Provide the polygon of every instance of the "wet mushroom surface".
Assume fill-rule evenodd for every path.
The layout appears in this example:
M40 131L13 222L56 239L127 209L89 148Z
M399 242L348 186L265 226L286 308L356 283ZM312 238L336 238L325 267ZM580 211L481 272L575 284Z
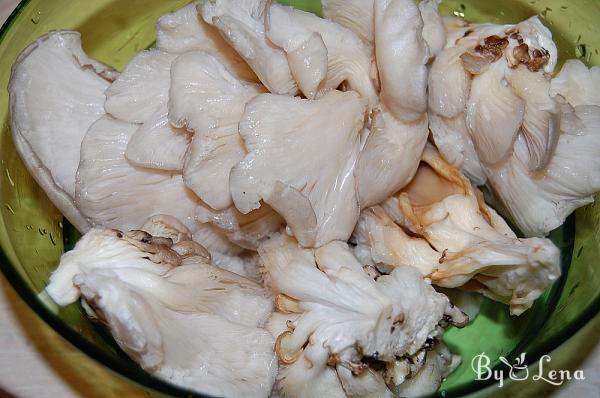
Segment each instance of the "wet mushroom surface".
M440 0L322 0L323 17L267 0L198 0L157 19L155 46L137 53L120 72L89 57L83 51L79 32L51 31L28 46L15 61L10 82L10 123L14 144L28 170L65 218L84 236L62 257L45 290L60 307L80 301L86 314L108 330L121 350L150 374L174 385L209 395L232 397L414 397L435 393L462 360L443 340L446 329L468 327L478 313L483 297L502 303L513 317L521 315L561 276L559 249L546 236L578 208L593 202L600 184L600 69L572 59L560 64L552 34L538 17L503 25L439 16Z

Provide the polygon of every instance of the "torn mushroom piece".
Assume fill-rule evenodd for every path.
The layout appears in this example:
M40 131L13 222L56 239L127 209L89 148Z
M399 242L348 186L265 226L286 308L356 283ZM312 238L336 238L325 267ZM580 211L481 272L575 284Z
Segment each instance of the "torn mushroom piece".
M429 59L429 50L427 44L423 38L423 21L419 9L413 0L374 0L374 22L377 64L381 81L381 100L388 108L394 117L404 122L415 122L421 118L427 109L427 85L428 73L426 65Z
M170 75L171 65L177 55L168 53L155 49L143 51L134 57L129 63L121 75L107 90L106 111L117 119L128 122L141 124L129 141L125 154L126 158L133 164L137 166L169 171L181 171L183 167L183 160L191 139L190 134L184 130L175 128L169 124L167 106L171 81Z
M58 268L52 276L47 291L59 305L71 304L81 294L98 319L106 325L121 348L151 374L181 387L200 390L206 393L221 396L268 397L277 372L272 335L262 328L271 312L272 302L271 294L257 284L239 276L210 265L201 256L182 257L164 243L170 239L158 238L141 231L122 232L111 230L93 229L83 236L72 251L64 255ZM154 253L168 252L170 257L177 260L178 266L172 267L172 258L165 262Z
M238 79L216 58L206 52L191 52L181 56L172 64L169 109L169 118L172 125L181 128L186 128L194 133L191 145L187 154L183 171L184 182L206 203L216 210L223 210L233 205L229 188L229 175L232 167L245 157L246 151L241 137L238 132L238 125L247 102L265 90L262 86L245 82Z
M429 132L427 114L423 115L421 119L413 123L404 123L394 117L384 105L380 104L374 111L370 128L370 133L360 154L356 172L356 176L358 187L358 195L361 208L368 207L382 202L405 186L412 180L419 164L421 156L427 140Z
M234 206L222 211L215 211L204 206L199 206L197 209L196 217L199 222L213 224L222 231L230 241L244 248L251 250L256 250L261 241L270 235L280 230L284 224L283 218L268 205L262 203L259 209L254 210L247 214L240 213Z
M194 194L186 189L181 175L136 167L131 165L124 156L128 142L137 129L137 125L117 120L109 116L104 116L91 126L82 143L81 150L81 160L77 174L76 201L77 206L93 226L126 230L137 228L144 223L148 215L163 214L172 216L183 222L193 231L197 229L194 219L199 200Z
M159 18L156 25L156 47L162 51L177 54L181 54L194 51L205 51L217 58L239 79L255 82L259 82L258 78L247 64L223 38L217 29L204 21L199 13L198 7L201 7L201 2L197 1Z
M446 40L446 35L444 25L438 9L441 2L441 0L421 0L418 5L423 21L422 35L427 44L429 51L430 59L432 59L445 48Z
M264 85L273 93L279 94L296 95L298 88L292 76L284 51L271 44L265 36L265 26L264 21L267 4L267 0L209 0L201 3L198 7L205 22L216 27L224 38L250 66Z
M322 12L324 17L333 21L351 30L359 36L365 43L373 44L374 40L374 29L373 25L374 21L373 10L373 6L374 0L321 0Z
M433 64L429 80L430 88L429 109L438 118L431 126L434 138L442 153L457 166L466 167L464 171L472 175L475 168L471 161L463 166L461 157L451 145L455 140L446 136L460 137L463 149L469 146L460 122L453 119L461 118L465 107L465 126L472 139L478 158L485 166L494 167L504 162L511 156L516 138L520 135L525 139L532 154L528 166L531 171L539 171L546 165L556 142L556 107L548 95L549 78L545 74L551 72L556 62L557 51L549 30L543 26L536 16L516 25L469 25L463 35L448 45ZM478 171L475 180L479 185L483 179Z
M479 292L493 299L510 305L511 314L519 315L528 309L544 290L560 276L559 251L550 240L538 238L519 239L497 213L483 202L481 195L458 170L443 160L431 146L424 151L423 161L413 181L395 197L388 200L384 206L387 212L399 226L395 225L379 207L365 210L361 219L355 240L359 245L358 249L364 259L369 254L364 245L370 246L370 256L374 264L381 262L388 268L412 263L436 285L449 288L462 287Z
M317 247L333 240L347 240L351 234L359 214L355 186L354 171L360 145L358 133L362 130L366 106L355 92L331 91L319 100L309 100L268 94L259 95L248 104L240 123L240 131L249 154L233 168L230 178L230 187L235 205L244 215L259 207L262 199L283 217L300 243L308 247Z
M467 321L466 316L450 304L446 297L438 293L411 267L398 267L392 274L379 277L376 282L368 275L343 242L333 242L314 251L300 248L294 239L280 235L262 244L259 251L269 285L278 295L275 314L270 322L270 330L278 336L275 347L281 366L276 388L284 396L321 396L325 392L334 396L389 396L393 396L392 392L403 379L385 377L387 373L400 359L417 355L438 338L449 322L460 326Z
M75 176L79 160L81 143L88 128L104 114L105 90L119 74L110 68L88 57L82 50L80 34L72 31L54 31L43 36L27 47L18 57L14 65L8 89L10 96L10 124L15 146L26 167L53 203L79 231L86 232L91 226L74 204L75 188Z
M107 112L116 118L125 121L135 123L143 123L156 116L157 110L162 109L168 101L170 82L170 74L171 64L178 55L168 53L155 49L151 49L140 52L127 65L120 76L107 90L105 107Z
M371 71L374 57L372 48L366 44L352 31L334 22L319 17L311 13L288 7L273 2L268 9L267 18L267 36L272 42L281 47L297 48L301 46L300 40L311 40L312 33L317 33L321 38L326 50L325 57L322 48L317 47L318 59L311 58L307 60L314 63L311 67L311 71L316 71L320 76L323 61L327 62L325 79L318 88L321 92L316 93L317 98L321 96L323 91L336 89L344 82L347 88L360 94L369 104L370 108L376 106L379 101L374 80L371 76ZM302 64L290 64L293 70L299 70L306 67L307 58L294 54L294 60ZM312 39L316 46L319 40ZM306 97L312 98L305 92Z

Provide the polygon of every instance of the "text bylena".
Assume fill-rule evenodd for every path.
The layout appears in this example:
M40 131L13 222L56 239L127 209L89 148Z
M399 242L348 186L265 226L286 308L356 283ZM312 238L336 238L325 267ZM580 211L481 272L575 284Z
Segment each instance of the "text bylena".
M515 381L521 381L531 379L535 381L542 381L556 386L560 386L565 382L571 380L585 380L583 370L577 370L573 371L567 370L552 370L548 369L548 365L551 361L550 355L543 355L538 362L538 369L534 372L530 373L526 360L526 354L522 353L519 357L515 359L515 363L511 364L505 357L499 357L499 360L508 368L504 369L491 369L491 360L484 352L475 356L471 362L471 366L476 376L475 380L488 380L492 379L498 381L498 387L503 387L505 378Z

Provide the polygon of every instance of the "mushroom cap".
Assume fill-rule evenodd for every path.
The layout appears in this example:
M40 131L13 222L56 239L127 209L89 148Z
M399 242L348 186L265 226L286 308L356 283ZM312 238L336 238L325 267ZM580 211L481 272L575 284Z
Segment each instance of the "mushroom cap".
M238 126L247 102L260 93L264 92L264 87L238 80L216 57L204 52L190 52L178 57L172 65L169 107L169 118L172 125L194 132L192 142L186 156L183 172L184 182L207 204L216 210L223 210L233 205L229 188L229 177L231 168L245 156L246 151L238 131Z
M15 61L9 85L10 101L10 123L15 145L28 170L52 201L77 229L85 233L89 228L89 224L74 204L75 180L81 143L88 128L104 114L105 90L119 73L90 58L83 52L79 33L70 31L51 31L28 46Z
M267 0L212 0L203 2L199 8L204 21L216 27L224 38L248 64L256 74L260 80L272 93L293 95L297 94L297 86L291 74L285 53L280 49L272 45L265 36L265 30L264 17L267 5Z
M355 191L354 170L359 148L359 133L363 124L365 106L356 93L331 91L318 100L307 100L269 94L259 95L248 104L240 123L240 133L244 139L248 155L232 169L230 180L230 187L235 205L243 214L259 208L261 199L281 215L302 244L317 247L335 239L346 240L350 235L358 217L358 205Z

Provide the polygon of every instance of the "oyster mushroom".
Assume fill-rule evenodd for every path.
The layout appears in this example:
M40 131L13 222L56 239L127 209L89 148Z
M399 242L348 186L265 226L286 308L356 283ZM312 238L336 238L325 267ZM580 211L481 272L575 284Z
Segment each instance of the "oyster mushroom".
M143 224L147 217L156 214L170 215L181 221L192 230L196 229L194 218L199 199L185 187L181 175L136 167L130 164L124 156L128 142L137 129L135 124L120 121L108 116L104 116L91 126L81 145L81 161L77 174L76 203L81 212L85 215L93 226L122 229L134 229Z
M305 246L320 246L334 239L346 240L352 232L358 216L358 206L355 190L354 170L359 150L359 133L362 128L366 106L355 92L330 91L319 100L308 100L270 94L259 95L248 104L240 123L240 131L249 154L231 170L230 187L235 205L244 215L259 207L262 199L284 218L298 240Z
M423 21L423 26L422 35L428 46L430 57L433 58L445 48L446 40L446 35L443 22L438 10L441 0L421 0L418 5Z
M194 51L205 51L217 58L239 79L255 82L259 81L253 71L229 44L223 39L218 30L203 20L198 10L202 2L196 1L171 13L161 16L158 20L156 26L156 47L162 51L177 54L181 54Z
M141 51L131 60L119 78L108 89L105 107L108 113L120 120L128 122L141 124L129 141L125 155L130 162L137 166L169 171L181 171L185 155L191 139L190 134L184 130L173 127L168 120L168 110L169 90L171 83L170 72L172 63L178 55L164 52L156 49Z
M78 230L85 232L91 227L74 203L76 174L81 143L88 127L105 114L103 106L105 99L104 91L119 74L110 68L90 58L83 52L79 33L70 31L53 31L41 37L25 49L18 57L13 68L8 90L10 95L10 124L14 142L18 152L29 171L54 204Z
M327 391L336 396L392 396L391 389L397 385L387 385L380 369L391 365L400 357L413 355L422 350L427 341L439 335L442 330L440 323L443 317L458 324L466 320L460 311L452 309L446 297L438 293L424 281L419 273L410 267L399 267L391 275L381 276L375 281L368 275L344 242L332 242L314 251L302 248L291 238L281 235L261 244L259 251L269 285L277 294L275 319L271 319L269 329L277 335L275 350L282 365L276 388L283 396L309 396ZM286 330L276 329L282 327L287 315Z
M169 123L168 114L164 112L149 120L138 128L129 141L126 149L125 156L133 165L141 167L169 171L179 171L183 170L185 162L185 157L192 140L191 134L184 129L179 129L175 128Z
M427 79L428 73L426 65L429 58L429 50L427 44L423 38L423 21L419 9L413 0L374 0L374 24L377 64L381 81L381 100L397 119L406 123L414 122L420 119L427 109Z
M509 70L507 63L496 62L485 72L473 78L469 99L467 103L466 124L471 134L476 150L481 161L489 165L494 165L506 159L511 153L514 141L523 122L523 117L525 110L525 102L514 93L511 87L506 85L506 75Z
M191 145L187 154L183 171L184 182L207 204L217 210L223 210L233 205L229 188L229 175L232 167L247 154L242 139L238 133L238 125L247 102L265 90L260 86L239 80L216 58L205 52L190 52L179 57L172 65L169 110L169 119L174 126L181 128L185 127L194 133Z
M261 81L272 93L294 95L298 92L298 87L292 76L285 53L280 49L272 45L265 36L264 19L268 0L207 0L199 5L199 9L205 22L217 28L223 37L251 67Z
M363 259L369 259L381 269L388 271L404 264L414 265L436 285L450 288L461 287L477 291L493 299L510 305L511 314L519 315L530 307L546 288L560 276L559 251L550 240L538 238L518 239L500 216L483 202L481 195L459 171L442 159L432 146L428 146L424 153L422 163L413 181L395 197L384 203L385 212L378 207L364 210L355 235L357 251ZM406 230L415 236L409 236Z
M362 208L374 205L382 202L408 184L413 178L419 164L422 152L426 144L429 131L427 116L423 115L421 119L413 123L404 123L394 117L382 103L374 112L372 116L372 125L365 145L360 154L356 172L357 185L359 201Z
M155 49L139 52L127 65L119 77L106 91L106 101L105 106L106 112L118 119L133 123L143 123L156 116L157 111L162 110L167 102L170 84L170 74L171 64L178 55L168 53Z
M181 263L177 267L155 262L152 251L158 245L152 242L159 238L137 231L127 233L111 230L93 229L80 240L72 251L64 255L58 268L52 276L47 291L61 305L72 303L81 294L98 319L106 325L121 348L147 371L158 377L182 387L195 389L213 395L267 397L272 387L277 369L273 348L273 338L262 326L270 314L272 307L270 293L255 283L206 263L203 258L194 256L183 258L164 245L158 250L170 250Z
M307 41L314 32L320 36L327 51L327 58L322 57L324 56L321 48L319 61L327 60L327 72L320 91L325 91L335 89L345 82L349 90L354 90L367 100L372 109L379 101L375 84L371 76L371 72L373 60L373 49L367 45L355 34L350 30L334 22L319 17L311 13L272 3L268 9L266 21L270 21L267 27L267 37L276 44L285 47L287 43L306 38ZM320 71L321 67L317 64L314 69ZM323 93L316 93L318 99Z
M433 394L439 389L441 382L457 368L461 362L460 356L452 354L445 344L439 343L436 347L426 353L423 366L413 375L405 380L395 391L398 396L410 398L413 397L421 397Z
M374 42L374 29L373 24L374 22L373 7L374 0L322 0L321 3L323 16L351 30L359 36L365 42L371 44Z
M600 86L600 67L596 66L588 68L584 63L579 60L572 59L565 62L557 76L552 79L549 92L552 97L561 96L573 107L589 105L600 106L600 96L596 88Z
M203 206L197 208L196 218L199 222L206 223L211 223L223 231L229 240L240 246L250 250L256 250L260 242L271 234L279 231L284 223L283 218L269 206L263 203L258 209L254 210L247 214L240 213L234 206L222 211L215 211Z
M271 42L285 51L292 75L296 81L301 92L309 99L315 99L327 75L328 63L328 51L321 35L294 21L291 13L284 12L279 5L273 4L269 9L265 18L266 34Z

